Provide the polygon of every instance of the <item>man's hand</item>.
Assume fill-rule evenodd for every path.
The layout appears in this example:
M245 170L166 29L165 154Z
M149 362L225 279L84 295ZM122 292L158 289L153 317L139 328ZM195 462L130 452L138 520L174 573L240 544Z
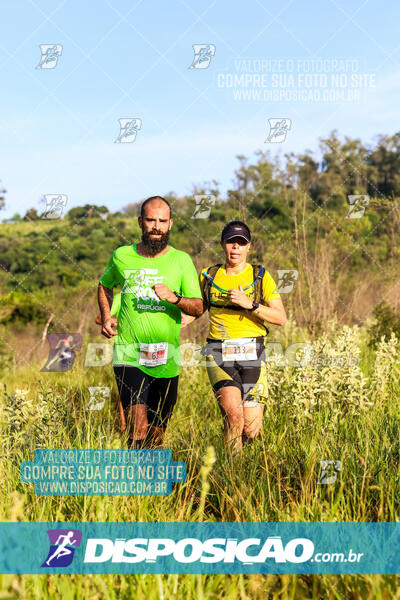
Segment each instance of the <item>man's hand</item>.
M113 326L115 326L114 319L110 318L103 322L102 327L101 334L107 338L111 338L116 335L117 335L117 331L113 330Z
M102 321L101 314L98 314L96 318L95 323L99 325L102 325ZM115 328L117 324L117 318L115 317L111 317L112 327Z
M253 307L252 301L246 294L243 290L241 285L239 285L239 290L235 289L230 289L228 292L228 296L231 302L245 309L249 309Z
M195 320L196 318L195 316L191 316L186 314L182 312L181 317L181 329L185 327Z
M156 284L152 286L152 287L159 298L161 300L165 300L171 303L175 303L177 301L177 297L175 293L170 291L168 287L164 284Z

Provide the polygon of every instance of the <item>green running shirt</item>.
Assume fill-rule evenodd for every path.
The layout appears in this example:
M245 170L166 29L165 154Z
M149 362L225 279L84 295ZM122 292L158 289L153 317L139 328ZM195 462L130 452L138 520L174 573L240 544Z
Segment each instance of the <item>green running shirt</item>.
M151 286L157 283L165 284L172 292L176 292L185 297L201 298L201 292L195 267L189 255L172 247L162 256L150 258L139 255L135 244L127 246L121 246L114 251L100 280L101 284L110 289L118 285L121 287L121 304L117 319L118 334L114 339L113 365L131 365L154 377L170 378L179 374L180 368L179 338L181 319L181 310L173 304L158 298Z
M118 317L118 314L120 310L121 304L121 294L120 292L116 294L114 294L113 299L112 305L110 311L110 315L111 317L115 316Z

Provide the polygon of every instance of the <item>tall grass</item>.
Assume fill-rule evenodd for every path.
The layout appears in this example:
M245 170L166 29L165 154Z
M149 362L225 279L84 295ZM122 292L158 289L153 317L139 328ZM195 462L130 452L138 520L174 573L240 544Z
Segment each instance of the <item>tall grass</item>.
M40 373L38 364L17 368L5 381L0 417L3 441L0 474L4 489L0 502L1 521L118 521L122 522L277 521L396 521L400 519L399 491L400 423L400 345L396 337L381 340L375 351L367 350L367 331L354 327L339 327L334 323L314 342L315 354L311 363L300 368L288 367L276 356L271 357L265 368L268 395L261 438L244 448L239 458L233 460L225 452L222 437L222 421L203 367L182 369L178 403L168 428L165 443L173 452L173 460L185 460L187 465L187 481L174 486L172 494L166 497L36 497L32 485L19 482L20 461L33 459L35 448L125 448L125 436L120 432L116 408L117 392L111 367L85 369L79 361L68 373ZM400 598L399 579L395 576L272 576L112 575L11 576L0 576L0 598L126 599L277 598L333 598L337 599ZM88 386L109 385L112 389L111 402L101 411L86 411L89 398ZM342 468L334 485L319 485L320 460L341 460Z

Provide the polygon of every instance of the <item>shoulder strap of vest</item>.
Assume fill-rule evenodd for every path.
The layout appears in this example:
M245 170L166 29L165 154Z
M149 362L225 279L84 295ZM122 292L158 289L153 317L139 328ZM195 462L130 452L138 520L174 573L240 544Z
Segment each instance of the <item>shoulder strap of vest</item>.
M261 265L253 265L253 292L255 301L259 302L260 304L264 304L263 287L263 279L265 272L265 268Z
M218 264L212 266L208 268L206 272L204 270L203 273L204 277L202 283L201 291L202 291L203 300L207 306L207 310L211 309L210 308L210 292L212 283L215 277L218 270L223 264Z
M265 268L261 265L253 265L254 289L254 299L261 304L264 304L263 287L263 279L265 272ZM269 330L263 322L263 325L266 331L266 335L269 335Z

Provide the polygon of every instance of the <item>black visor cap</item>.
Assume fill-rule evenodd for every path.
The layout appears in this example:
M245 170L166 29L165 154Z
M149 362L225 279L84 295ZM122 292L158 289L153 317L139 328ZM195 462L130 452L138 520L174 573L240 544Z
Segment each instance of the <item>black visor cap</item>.
M227 224L223 230L221 237L221 241L224 242L231 238L236 237L241 237L245 239L248 244L251 240L250 232L245 224L241 222L237 221L232 222Z

